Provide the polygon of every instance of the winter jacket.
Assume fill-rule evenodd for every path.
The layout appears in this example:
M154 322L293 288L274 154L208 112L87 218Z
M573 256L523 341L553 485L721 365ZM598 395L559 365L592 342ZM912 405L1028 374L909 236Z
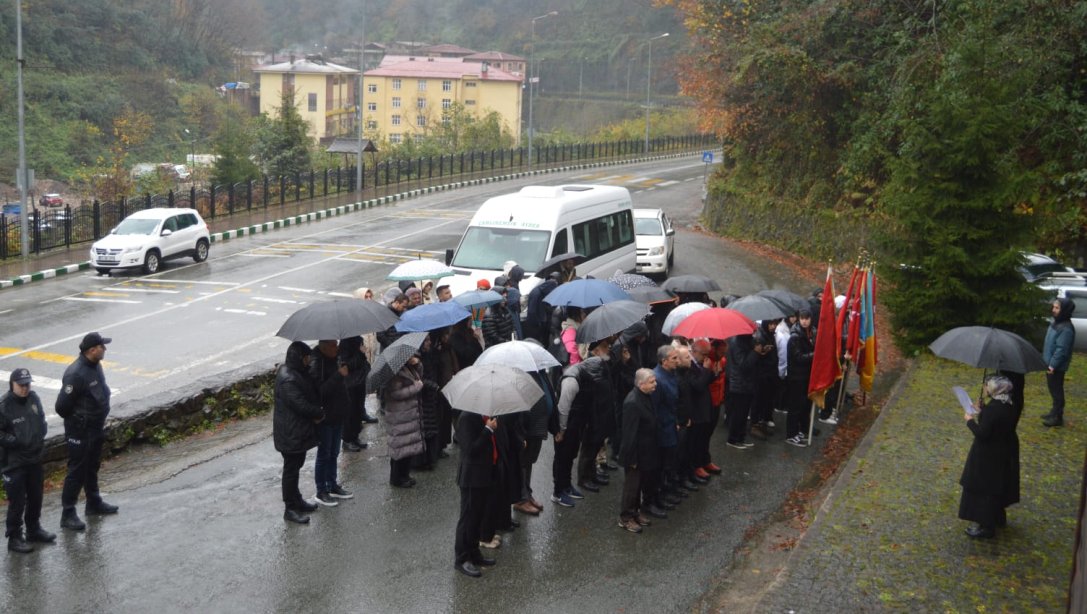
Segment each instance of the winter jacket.
M754 394L756 387L755 372L758 356L754 351L753 339L751 335L741 335L729 339L726 364L727 384L728 390L737 394Z
M546 279L530 291L527 300L527 307L526 322L530 323L539 329L546 331L550 321L551 309L543 300L549 293L557 287L557 282L550 279Z
M1057 299L1061 307L1058 314L1047 330L1043 348L1043 359L1049 367L1055 371L1066 372L1069 368L1075 340L1075 329L1070 320L1075 305L1069 298Z
M576 334L579 327L580 323L572 319L567 319L562 322L560 335L563 346L569 356L569 365L576 365L588 356L588 348L587 344L580 344L576 342Z
M977 418L967 421L967 425L973 433L974 437L960 480L961 487L973 493L997 497L1004 507L1020 500L1020 479L1019 443L1015 428L1016 418L1014 409L1010 404L994 400L985 405Z
M422 371L420 366L405 365L385 388L385 416L389 455L394 460L412 457L424 451L424 438L421 411L421 394L423 390Z
M110 411L110 389L106 383L103 370L100 364L91 363L85 356L81 355L65 370L62 380L62 387L55 404L55 412L63 418L79 417L104 422Z
M540 371L528 373L544 392L543 396L526 412L521 413L522 424L521 429L526 439L546 439L547 435L551 429L552 418L555 414L557 403L556 396L549 377Z
M674 371L669 372L658 365L654 370L657 381L657 387L651 396L658 423L658 446L663 447L675 447L678 443L676 428L676 421L678 397L679 393L677 377Z
M656 412L651 397L634 387L623 401L622 414L623 418L620 450L618 460L622 466L627 467L636 465L638 469L645 471L657 470L660 466L659 431Z
M347 389L346 378L339 373L338 357L329 358L323 355L317 347L312 351L309 372L309 376L318 390L320 401L325 417L323 424L330 426L342 425L349 412L351 402Z
M500 303L491 307L486 315L483 319L481 327L486 347L490 347L511 340L514 328L512 318L508 309L505 305Z
M713 371L693 362L691 366L687 371L686 376L690 396L688 416L693 424L703 424L710 423L712 419L712 409L713 405L710 390L710 385L715 378Z
M0 472L5 473L22 467L41 464L43 455L44 439L48 429L41 401L36 392L30 391L27 397L20 397L10 390L0 398Z
M450 343L455 355L458 370L466 368L473 365L483 350L478 338L471 331L460 324L454 327L450 337Z
M806 332L798 322L792 327L787 348L788 369L787 374L787 379L794 382L809 381L815 349L815 336L816 330L813 324Z
M323 415L318 392L309 377L304 362L304 357L310 353L310 348L303 342L293 342L288 349L285 362L277 369L274 391L273 436L275 450L284 453L298 453L307 451L317 445L315 421L321 419Z

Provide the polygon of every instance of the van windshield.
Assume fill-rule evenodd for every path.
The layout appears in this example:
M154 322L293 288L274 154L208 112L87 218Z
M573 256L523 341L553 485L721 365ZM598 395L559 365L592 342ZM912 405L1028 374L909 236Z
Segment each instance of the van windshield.
M471 269L502 270L504 263L511 260L516 262L527 272L535 272L546 257L551 235L549 231L482 227L468 227L451 266Z
M639 236L659 236L664 234L663 231L662 226L658 219L654 217L655 218L635 218L635 233Z
M151 235L159 224L159 220L146 218L130 218L121 222L117 227L114 234L121 235Z

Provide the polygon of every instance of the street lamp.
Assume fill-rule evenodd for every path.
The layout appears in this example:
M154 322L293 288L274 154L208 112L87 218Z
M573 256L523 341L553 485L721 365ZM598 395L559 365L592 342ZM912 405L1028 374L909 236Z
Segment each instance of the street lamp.
M190 139L191 151L191 157L189 161L190 169L190 173L195 173L196 160L195 157L195 136L188 128L184 128L185 135L189 135Z
M533 103L535 87L535 83L538 79L538 69L535 71L537 76L533 77L535 26L536 21L546 18L557 16L558 11L552 11L546 14L532 18L531 23L530 49L529 68L529 103L528 126L528 166L531 171L533 164Z
M669 33L665 33L651 38L647 41L648 47L647 82L645 128L645 153L648 155L650 134L650 104L651 82L652 54L652 42L669 36Z

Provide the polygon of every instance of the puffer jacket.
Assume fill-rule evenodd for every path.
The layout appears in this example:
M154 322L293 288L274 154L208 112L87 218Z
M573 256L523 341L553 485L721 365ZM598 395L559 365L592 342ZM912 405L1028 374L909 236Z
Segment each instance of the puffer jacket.
M481 327L485 345L489 347L511 340L514 330L512 318L508 309L504 304L500 303L491 307L483 318Z
M414 456L425 451L421 407L421 395L424 386L421 368L405 365L384 389L386 433L388 438L387 442L390 458L398 460Z
M754 394L756 386L756 366L759 356L755 353L752 335L741 335L729 339L726 366L727 388L735 394Z
M35 391L30 391L27 397L20 397L10 390L0 400L0 472L6 473L19 468L42 463L45 436L47 432L47 425L41 401Z
M787 380L792 381L809 381L815 350L815 338L816 330L813 324L806 332L798 322L792 327L787 348L787 357L788 361Z
M304 362L304 357L310 353L310 348L304 342L293 342L288 348L285 362L277 369L274 392L273 435L275 449L282 453L300 453L316 447L317 443L315 421L322 419L323 414L317 389L309 378Z

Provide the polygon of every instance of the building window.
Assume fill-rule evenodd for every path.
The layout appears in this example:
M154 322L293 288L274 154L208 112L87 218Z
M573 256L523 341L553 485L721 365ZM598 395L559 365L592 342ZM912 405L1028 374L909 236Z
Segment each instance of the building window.
M464 83L465 87L469 88L473 88L477 86L476 82L469 81Z
M447 109L451 108L451 99L445 98L443 99L442 100L442 107L443 109Z
M376 130L378 125L376 120L367 120L366 125L366 129L371 130Z
M426 127L427 123L427 120L425 116L421 115L420 115L416 117L416 122L417 126L422 127Z
M392 115L391 120L391 124L395 126L396 125L400 125L401 123L401 115L395 114L397 115Z
M476 102L474 99L469 99L465 100L465 106L475 106Z
M421 109L425 109L426 105L426 98L420 97L418 98L417 99L417 108L421 110Z
M451 121L450 117L447 115L443 115L441 122L443 126L447 126L450 125Z
M393 97L392 100L392 107L395 108L401 108L401 98L399 97Z
M395 90L400 90L401 88L401 83L402 85L401 79L393 79L392 82L392 89Z
M377 110L377 103L375 102L368 102L367 105L367 110L372 112L376 112Z
M389 142L394 144L398 144L402 142L402 137L401 133L391 133L389 136Z
M367 85L367 89L368 93L377 93L377 84L372 83Z
M452 91L452 81L450 80L443 80L442 85L442 90L448 92L448 91Z
M421 79L417 81L417 85L418 91L423 92L427 91L426 90L427 81Z
M317 93L308 93L308 112L317 112Z

